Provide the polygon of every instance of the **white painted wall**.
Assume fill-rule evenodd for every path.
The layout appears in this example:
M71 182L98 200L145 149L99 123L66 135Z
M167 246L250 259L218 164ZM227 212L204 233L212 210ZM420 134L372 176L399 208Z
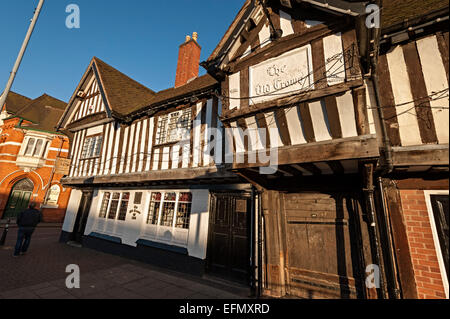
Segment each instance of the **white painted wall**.
M432 36L417 41L417 47L421 63L425 82L427 89L427 93L436 97L448 95L449 84L447 80L445 69L440 53L436 36ZM447 96L446 98L436 99L430 102L432 110L437 135L439 144L449 144L449 100ZM436 94L436 92L444 92L441 94Z
M189 256L190 256L202 259L206 259L207 246L207 242L209 227L209 190L204 189L202 190L192 190L193 200L192 204L191 217L188 240L188 252Z
M413 100L407 68L404 57L402 46L398 46L393 50L387 54L387 58L391 77L391 82L395 103L397 105L396 112L399 126L399 130L402 146L406 146L421 145L422 143L415 107Z
M209 218L209 189L193 190L186 189L184 190L135 190L131 191L127 190L96 190L94 193L92 203L86 228L85 235L88 235L94 232L115 237L121 238L123 244L132 247L136 247L136 241L140 239L144 239L170 245L187 248L189 256L202 259L206 258ZM157 227L153 225L147 225L148 214L151 195L152 192L165 192L163 191L178 192L188 192L192 193L192 197L191 216L189 229L177 229L166 227ZM131 214L127 214L126 221L110 220L106 218L99 218L99 215L104 192L131 192L128 210L129 213L135 206L142 213L137 215L137 219L133 220ZM141 205L134 205L134 197L137 192L143 192ZM81 196L81 191L78 202Z
M230 109L240 108L240 102L239 98L241 97L240 90L240 72L235 73L229 76L229 98L230 96L229 105L229 109L232 110Z
M66 212L66 214L62 229L63 231L71 233L73 229L75 223L76 217L79 207L80 202L82 195L82 191L73 189L70 196Z

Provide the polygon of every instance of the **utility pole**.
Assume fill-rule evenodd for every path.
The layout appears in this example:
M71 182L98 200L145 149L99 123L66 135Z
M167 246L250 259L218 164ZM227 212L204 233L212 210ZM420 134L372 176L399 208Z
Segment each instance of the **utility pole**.
M5 105L6 99L13 84L16 75L27 47L30 39L35 27L36 23L38 19L45 0L40 0L38 6L35 10L34 15L24 41L21 48L18 56L4 91L0 98L0 109Z

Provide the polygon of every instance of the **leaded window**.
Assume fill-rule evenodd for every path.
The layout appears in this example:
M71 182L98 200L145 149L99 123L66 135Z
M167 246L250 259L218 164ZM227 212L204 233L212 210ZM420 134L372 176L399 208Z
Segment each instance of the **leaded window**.
M156 143L159 145L163 144L170 143L178 142L185 139L189 137L189 133L191 129L192 125L192 112L190 108L178 111L168 114L161 116L158 121L158 126L156 138Z
M171 227L173 224L173 220L175 211L176 197L176 193L166 193L164 198L164 202L161 214L161 220L160 225L162 226Z
M113 193L112 199L111 201L110 208L108 216L108 219L116 219L117 211L119 205L120 197L120 193Z
M156 225L158 224L159 214L161 202L161 198L162 194L160 193L152 193L151 195L151 199L149 209L147 224Z
M128 192L126 192L122 194L122 200L121 198L119 213L118 220L123 221L127 220L126 219L126 215L128 210L128 206L130 197L130 193Z
M83 145L81 159L86 159L99 157L100 156L103 140L103 136L99 135L96 136L88 137L85 140Z
M106 218L107 214L107 210L109 205L110 197L111 199L111 193L109 192L105 192L103 198L102 205L101 205L99 217L102 218Z
M192 201L192 194L190 193L181 193L179 197L177 213L176 224L175 226L178 228L188 229L189 227L191 209Z
M147 220L147 224L150 225L169 227L175 226L175 228L188 229L189 227L192 204L192 194L187 192L178 193L174 192L168 192L163 194L159 192L151 193L151 198Z

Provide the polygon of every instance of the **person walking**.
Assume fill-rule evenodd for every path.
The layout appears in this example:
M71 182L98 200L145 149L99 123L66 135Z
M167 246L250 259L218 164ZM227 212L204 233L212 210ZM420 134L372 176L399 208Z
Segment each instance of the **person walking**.
M41 212L35 209L36 205L34 202L31 202L27 210L22 211L17 217L18 233L17 243L16 244L14 253L13 257L17 257L21 254L25 254L28 250L31 240L32 235L37 225L41 222L42 218Z

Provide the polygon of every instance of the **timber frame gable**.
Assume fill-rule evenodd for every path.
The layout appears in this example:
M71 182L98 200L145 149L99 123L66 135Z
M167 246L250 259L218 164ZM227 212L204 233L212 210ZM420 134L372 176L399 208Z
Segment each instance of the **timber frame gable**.
M65 184L73 186L89 184L94 185L107 185L111 183L126 183L131 181L161 184L176 180L181 184L189 180L193 183L212 183L219 180L233 182L237 177L221 168L224 156L221 140L210 133L216 129L221 130L222 126L219 119L221 108L219 100L215 95L219 84L209 75L198 77L182 86L154 93L95 57L91 62L71 100L59 124L60 130L69 130L74 134L70 153L72 160L70 172L64 180ZM213 150L207 153L209 146ZM95 105L91 110L88 105Z
M105 97L101 92L104 92L101 81L98 76L98 72L94 72L95 66L95 58L91 60L91 61L69 102L67 107L57 126L58 130L65 130L74 131L85 126L111 117L112 112Z
M354 10L334 7L323 12L324 8L316 1L298 2L290 1L290 8L277 1L270 1L265 5L260 4L250 13L236 18L248 22L233 37L234 41L227 54L221 53L221 44L203 65L215 77L222 77L221 97L223 108L221 119L225 126L233 130L234 150L237 154L232 168L253 175L255 169L265 165L259 160L253 163L238 161L238 155L253 159L264 150L278 149L279 177L305 176L350 173L358 172L361 161L376 161L379 156L377 133L377 119L372 97L373 89L364 76L365 71L361 63L360 43L357 30L361 21L362 3L354 4ZM228 31L226 36L231 36L232 32Z

